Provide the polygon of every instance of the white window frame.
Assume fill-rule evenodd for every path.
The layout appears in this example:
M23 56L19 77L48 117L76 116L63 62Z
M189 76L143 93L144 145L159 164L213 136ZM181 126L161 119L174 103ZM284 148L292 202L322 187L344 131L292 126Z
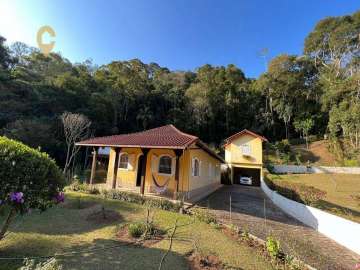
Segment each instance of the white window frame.
M246 144L242 144L241 147L241 151L243 155L247 156L251 156L251 145L248 143L244 143ZM247 150L244 150L245 149Z
M118 169L121 170L128 171L129 169L129 161L130 155L126 152L122 152L124 153L120 153L118 164ZM127 155L127 167L125 168L120 167L121 162L121 158L123 155Z
M192 160L192 176L195 177L200 177L201 173L201 162L199 158L195 157ZM195 171L195 164L196 160L198 163L198 173L196 176Z
M157 171L159 175L163 175L168 176L172 175L173 169L173 157L169 155L160 155L158 161L158 169ZM162 157L166 157L170 158L171 162L170 165L171 163L170 168L170 173L168 173L160 172L160 164L161 158L164 158Z

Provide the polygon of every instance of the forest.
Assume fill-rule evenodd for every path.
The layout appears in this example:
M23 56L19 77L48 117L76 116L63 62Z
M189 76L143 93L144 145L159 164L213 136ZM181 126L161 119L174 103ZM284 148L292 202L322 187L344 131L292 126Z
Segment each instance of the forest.
M193 71L173 71L154 63L144 63L138 59L116 61L100 66L95 65L90 59L80 63L72 63L57 52L45 56L37 49L20 42L6 45L6 37L0 36L0 134L19 140L32 147L39 147L63 165L66 157L64 133L60 115L65 112L79 113L91 119L91 136L99 136L133 132L172 123L181 130L198 136L215 149L220 149L223 139L245 128L261 133L273 142L285 139L304 138L310 134L348 142L354 154L360 149L360 10L352 15L337 17L328 17L318 22L312 32L307 35L301 55L280 54L267 63L267 70L257 78L248 78L242 70L232 64L225 66L204 65Z

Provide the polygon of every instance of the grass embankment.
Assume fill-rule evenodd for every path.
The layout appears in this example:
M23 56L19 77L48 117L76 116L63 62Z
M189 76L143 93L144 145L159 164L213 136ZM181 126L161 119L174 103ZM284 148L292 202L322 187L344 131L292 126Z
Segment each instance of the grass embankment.
M282 181L304 184L308 186L312 186L326 192L325 198L315 203L313 206L342 217L360 223L360 175L342 174L296 174L282 175L268 174L267 177L276 184Z
M56 256L65 269L158 269L160 260L169 245L169 239L164 239L149 246L136 246L123 243L117 236L120 226L126 223L144 220L146 215L146 208L140 205L112 200L106 200L96 196L70 192L66 194L66 203L53 208L41 214L34 212L15 221L7 238L0 242L0 257L50 256L54 254L67 253L67 256ZM218 257L221 262L231 269L272 269L270 263L256 253L257 251L230 238L214 227L189 216L161 210L155 210L154 222L159 228L168 229L172 227L177 219L179 226L176 232L172 250L166 259L163 269L188 269L187 255L193 251L195 242L200 253L205 256L214 255ZM108 211L118 213L114 218L104 222L100 219L91 217L100 211L102 206ZM22 260L0 260L0 269L15 269L21 264ZM0 216L0 223L4 217Z

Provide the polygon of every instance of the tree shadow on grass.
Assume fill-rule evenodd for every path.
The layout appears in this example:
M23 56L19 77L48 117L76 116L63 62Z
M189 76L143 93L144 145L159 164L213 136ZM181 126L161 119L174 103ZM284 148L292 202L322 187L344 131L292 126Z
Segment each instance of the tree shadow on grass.
M77 245L70 248L62 248L62 244L56 241L42 239L38 241L34 241L30 244L22 241L18 242L13 247L8 247L4 250L0 249L0 257L25 257L48 256L56 255L55 257L63 267L63 269L73 269L79 270L84 269L88 270L95 269L142 269L158 269L160 261L166 250L156 248L139 246L116 240L106 239L96 239L90 244ZM167 256L162 269L168 269L177 270L188 269L188 263L184 255L171 251ZM7 260L1 262L0 269L18 269L22 264L24 260ZM38 258L37 261L44 261L48 258ZM44 247L49 247L48 251Z
M33 238L31 240L24 238L19 237L14 239L12 234L0 241L0 258L20 258L34 256L47 256L52 255L58 250L64 247L65 243L59 239ZM0 269L18 269L22 265L23 261L22 259L8 259L6 260L0 260Z
M120 214L121 212L107 208L103 212L101 204L96 204L91 207L82 209L68 209L60 207L49 209L43 213L35 212L23 216L19 216L11 225L9 231L16 233L35 233L49 235L60 235L79 234L91 232L108 226L112 226L124 222L124 217Z
M138 246L116 240L102 239L95 239L92 244L88 245L78 246L71 250L75 253L73 255L59 257L59 261L64 267L64 269L72 269L76 270L87 269L133 269L131 270L142 269L158 269L162 257L166 251L161 249ZM162 269L171 269L173 270L188 269L188 264L186 258L181 254L171 251L167 256Z

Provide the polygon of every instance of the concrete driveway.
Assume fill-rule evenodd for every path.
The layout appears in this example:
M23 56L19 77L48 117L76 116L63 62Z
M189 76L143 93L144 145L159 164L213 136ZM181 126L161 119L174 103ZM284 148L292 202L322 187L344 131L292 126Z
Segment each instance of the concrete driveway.
M268 235L272 235L279 240L282 247L286 252L299 258L318 269L354 269L356 263L360 262L360 256L336 243L336 242L326 237L289 216L271 202L259 187L236 185L224 186L200 202L197 206L209 208L217 217L222 222L236 225L265 240ZM230 218L230 195L231 197L231 211L232 213Z

